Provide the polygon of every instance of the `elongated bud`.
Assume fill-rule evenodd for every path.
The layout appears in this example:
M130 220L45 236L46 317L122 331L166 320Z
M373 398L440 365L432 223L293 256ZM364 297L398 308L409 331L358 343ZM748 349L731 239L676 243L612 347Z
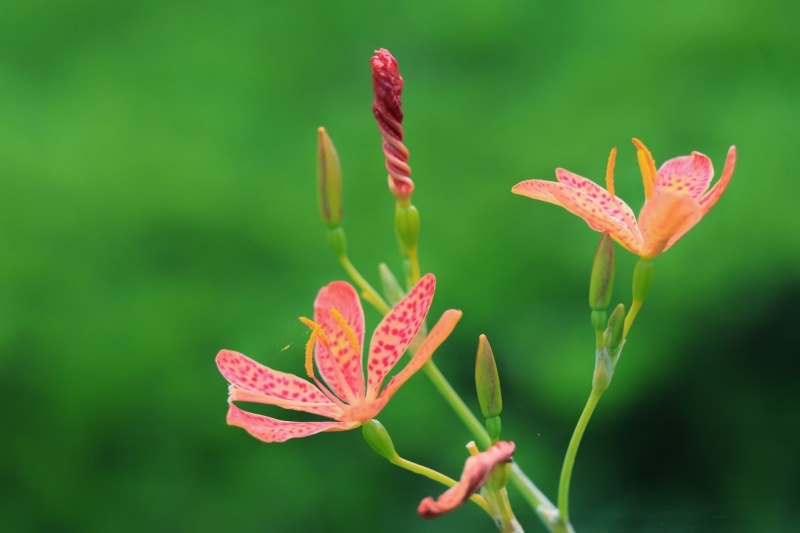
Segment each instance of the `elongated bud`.
M625 320L625 305L621 303L616 306L608 321L608 325L603 335L603 345L608 348L611 355L615 355L623 339L623 332Z
M324 128L320 127L318 131L318 148L317 169L318 201L321 217L324 223L330 228L338 227L341 223L342 217L342 179L339 158L332 142Z
M607 309L610 304L612 296L615 272L614 261L614 250L613 241L608 232L602 232L594 257L590 282L589 297L589 304L592 310L601 311Z
M382 424L374 419L372 419L362 425L362 435L371 448L378 454L393 463L399 457L395 450L393 443L388 433Z
M382 145L386 160L386 167L388 171L388 182L391 193L399 200L408 200L413 192L414 184L410 177L411 170L408 164L409 153L403 142L404 136L402 125L403 116L401 98L403 83L395 58L386 49L378 49L371 60L373 78L374 98L372 109L382 136Z
M387 265L382 262L379 266L379 271L385 295L389 304L393 306L403 299L405 294L397 280Z
M403 255L407 257L411 252L417 248L420 230L420 218L419 213L416 207L412 205L401 205L403 201L398 201L396 205L395 216L395 227L398 240Z
M485 335L480 335L476 358L475 379L478 398L482 414L487 420L499 416L502 410L502 400L499 376L494 355L488 340Z
M633 275L632 291L633 295L633 301L643 302L651 286L653 277L653 263L651 259L640 258L635 267Z

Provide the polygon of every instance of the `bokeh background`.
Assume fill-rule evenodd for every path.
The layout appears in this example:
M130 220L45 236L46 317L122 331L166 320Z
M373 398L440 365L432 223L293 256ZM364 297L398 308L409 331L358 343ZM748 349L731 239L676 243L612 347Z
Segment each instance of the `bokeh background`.
M736 143L740 157L730 188L708 217L656 263L655 282L611 386L590 424L575 468L571 506L578 531L800 531L800 398L797 329L800 300L800 189L795 158L800 120L800 3L789 1L555 2L309 2L5 1L0 19L0 317L0 528L5 531L493 531L492 523L473 505L431 523L415 516L417 502L442 490L432 482L393 467L370 451L356 430L268 446L225 424L226 384L212 362L219 348L233 348L276 368L301 373L306 329L295 317L308 314L319 286L344 277L327 246L315 199L315 128L324 124L336 144L345 173L345 221L352 261L376 284L379 261L400 270L378 132L372 116L369 58L379 46L394 52L405 80L405 127L422 220L421 263L439 279L433 314L459 307L466 316L435 360L474 408L472 366L478 334L487 333L499 360L505 399L504 436L517 442L517 461L554 498L563 453L589 390L594 357L586 294L596 235L579 219L555 207L509 194L512 184L532 177L552 179L558 165L601 181L610 147L618 145L617 192L636 208L644 200L631 137L644 139L658 161L697 150L711 156L719 173L728 147ZM381 416L402 455L457 477L470 436L422 374L400 391ZM633 257L619 248L616 301L629 302ZM530 532L544 530L513 492L517 515ZM369 309L368 330L380 319Z

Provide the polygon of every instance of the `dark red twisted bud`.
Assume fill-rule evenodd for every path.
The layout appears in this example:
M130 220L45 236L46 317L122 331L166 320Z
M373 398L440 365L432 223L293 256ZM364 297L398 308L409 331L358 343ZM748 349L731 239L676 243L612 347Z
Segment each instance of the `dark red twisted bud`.
M408 164L409 153L403 142L404 135L402 125L403 118L401 96L403 85L403 80L399 73L397 63L394 57L385 48L376 51L371 60L374 92L375 97L373 102L372 109L382 135L382 144L386 159L386 166L389 174L388 178L389 188L393 195L399 199L406 199L410 197L414 188L414 184L410 177L411 170Z

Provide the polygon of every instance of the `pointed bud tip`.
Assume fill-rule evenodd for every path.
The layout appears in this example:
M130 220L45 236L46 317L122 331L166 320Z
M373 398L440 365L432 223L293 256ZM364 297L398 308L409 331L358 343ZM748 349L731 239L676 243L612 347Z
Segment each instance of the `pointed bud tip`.
M487 419L499 416L502 411L502 398L499 375L494 354L486 336L480 335L476 357L475 376L476 390L482 414Z

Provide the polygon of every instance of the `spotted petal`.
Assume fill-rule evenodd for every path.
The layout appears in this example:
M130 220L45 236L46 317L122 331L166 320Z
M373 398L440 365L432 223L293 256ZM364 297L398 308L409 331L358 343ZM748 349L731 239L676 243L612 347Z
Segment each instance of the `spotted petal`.
M575 189L583 191L596 201L605 212L614 219L618 219L624 227L628 229L632 234L636 234L637 223L635 215L630 207L623 201L617 197L612 195L605 189L588 179L561 168L556 168L556 174L558 181Z
M462 315L462 311L450 309L446 311L428 334L425 340L406 366L391 379L385 388L381 393L379 399L385 403L398 389L430 360L436 350L447 338L453 330Z
M304 437L327 431L343 431L356 427L359 423L351 422L321 421L317 422L301 422L283 421L262 415L247 412L240 409L233 404L229 404L227 419L227 424L244 428L248 433L258 439L268 443L277 442L283 442L289 439Z
M632 251L638 249L641 245L641 236L635 222L625 213L632 211L622 200L615 198L616 210L612 208L613 216L608 209L608 204L604 205L585 191L565 184L540 180L528 180L518 184L512 188L512 192L535 199L546 201L562 207L581 218L593 229L600 232L607 231L622 245Z
M322 342L316 342L315 360L321 376L335 394L349 403L354 403L364 396L364 381L362 363L362 350L364 335L364 315L360 300L356 291L349 283L342 281L334 281L320 290L314 304L314 321L321 326L330 343L330 348Z
M676 157L665 162L658 170L655 191L668 191L695 199L699 199L708 188L713 176L713 166L711 160L706 156L698 152L693 152L688 156Z
M368 367L367 400L374 400L386 374L391 370L407 348L419 330L429 310L435 290L435 277L430 273L421 278L406 296L385 316L372 336L369 352Z
M307 412L329 417L334 417L342 411L313 384L294 375L276 371L258 363L240 353L228 350L221 350L216 357L216 363L221 373L231 384L231 401L246 401L278 406L289 409Z

